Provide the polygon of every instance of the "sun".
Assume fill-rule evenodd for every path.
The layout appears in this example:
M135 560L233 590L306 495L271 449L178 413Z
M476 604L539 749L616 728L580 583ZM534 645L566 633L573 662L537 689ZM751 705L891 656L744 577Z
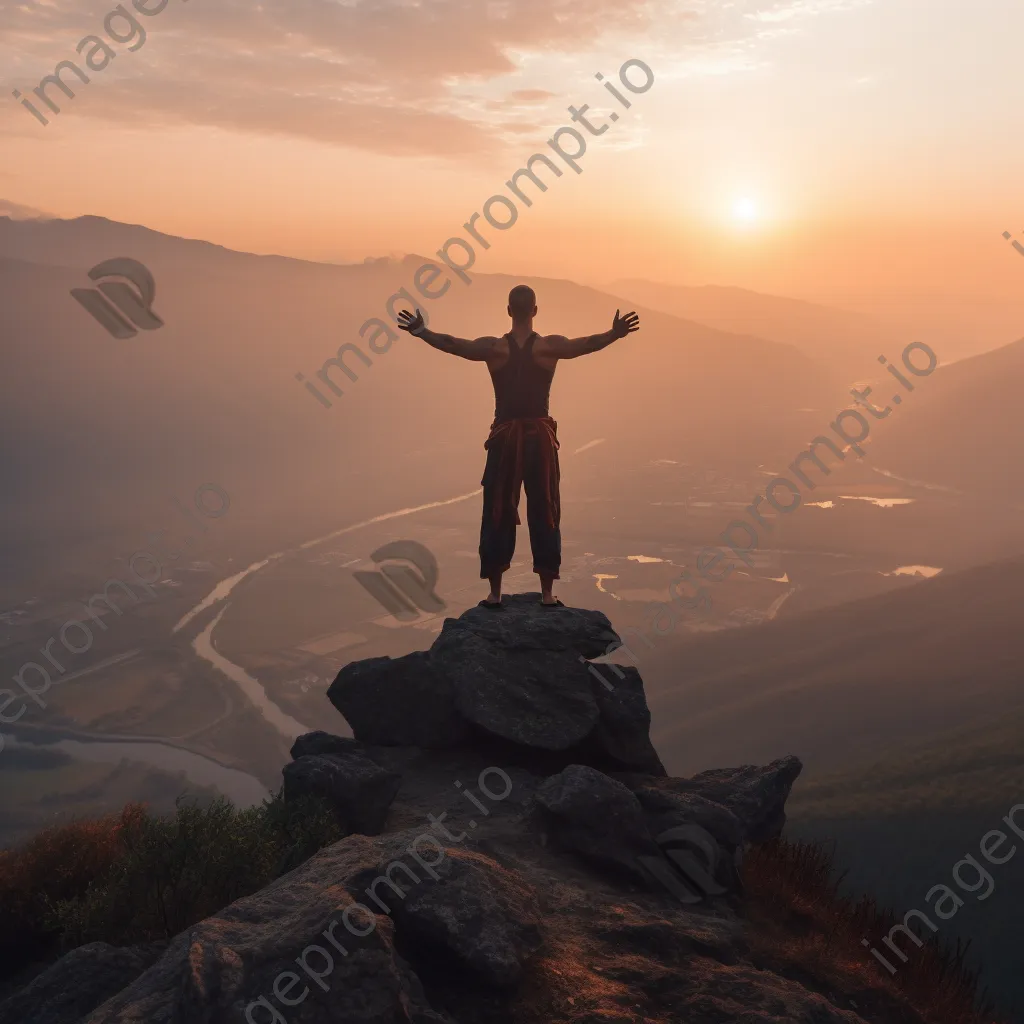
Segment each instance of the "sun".
M749 197L741 197L734 202L732 212L734 220L743 224L750 224L758 220L759 212L758 206L755 200Z

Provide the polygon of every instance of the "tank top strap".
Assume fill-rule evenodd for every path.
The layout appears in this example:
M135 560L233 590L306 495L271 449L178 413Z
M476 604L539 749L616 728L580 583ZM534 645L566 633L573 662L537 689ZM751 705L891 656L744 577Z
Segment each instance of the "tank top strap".
M532 357L534 343L538 336L537 332L533 331L524 344L523 349L523 355L528 358Z

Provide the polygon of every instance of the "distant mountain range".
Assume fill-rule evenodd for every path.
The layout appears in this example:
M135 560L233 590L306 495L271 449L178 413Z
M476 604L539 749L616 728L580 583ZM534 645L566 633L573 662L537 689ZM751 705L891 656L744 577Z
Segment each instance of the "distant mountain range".
M72 546L86 551L127 531L150 530L172 495L190 494L203 482L217 482L249 508L238 538L262 532L259 543L304 539L335 523L465 492L478 484L482 446L494 407L485 368L443 355L397 331L392 343L379 319L391 324L385 308L420 304L439 330L470 337L505 331L507 290L524 279L475 273L469 286L455 278L445 297L427 301L412 283L423 256L336 265L245 253L91 216L69 220L0 218L0 302L4 311L0 423L7 438L0 464L7 485L0 501L19 538L0 553L6 577L62 561ZM896 360L903 346L866 318L821 306L735 289L677 289L626 280L617 296L563 280L525 278L539 292L539 330L577 336L607 330L616 307L637 306L642 331L601 353L560 366L551 397L563 444L571 450L601 437L609 440L589 470L612 482L626 465L658 458L707 467L788 464L849 400L849 382L878 375L878 351ZM1017 495L1024 479L999 438L1012 442L1013 388L1024 349L1018 345L937 370L871 444L870 462L908 477ZM166 326L123 341L112 338L69 294L91 285L88 269L115 256L139 260L157 282L154 308ZM335 362L340 345L349 345L344 372ZM305 385L312 384L332 403L328 409Z
M0 220L0 305L4 309L1 426L14 443L3 446L4 510L19 532L17 550L4 555L9 575L18 566L61 558L66 543L87 544L121 529L147 529L159 503L212 480L247 506L245 529L263 523L281 537L303 538L331 523L464 492L478 485L493 399L485 368L444 355L402 334L388 347L387 337L358 329L372 318L387 318L385 302L401 288L411 290L419 256L342 266L242 253L95 217L70 220ZM552 409L567 448L609 437L601 472L614 477L616 461L667 457L690 463L751 465L792 450L807 432L805 407L828 408L839 390L835 373L790 345L746 334L732 334L640 306L642 331L606 351L562 366L555 380ZM166 326L126 340L113 339L70 295L71 289L89 287L88 269L113 257L130 257L146 265L157 283L153 308ZM439 329L468 337L506 331L507 292L520 278L480 274L469 287L456 279L445 298L419 301ZM577 336L607 330L620 299L567 281L527 278L540 295L540 330ZM344 360L355 380L330 363L343 343L354 345ZM328 409L305 388L311 381L334 405ZM415 294L396 298L394 309L417 302ZM318 378L325 368L341 398Z
M693 287L666 285L640 279L621 279L609 286L609 291L649 307L692 319L724 331L749 334L793 345L812 358L839 367L857 379L865 375L879 354L895 345L901 336L893 327L879 323L861 314L789 298L765 294L735 287L711 286Z
M1024 503L1024 471L1019 456L1022 427L1019 413L1020 389L1024 381L1024 338L1005 347L937 368L932 375L922 381L912 397L914 415L894 417L890 429L880 431L871 453L878 465L905 477L958 489L982 499Z

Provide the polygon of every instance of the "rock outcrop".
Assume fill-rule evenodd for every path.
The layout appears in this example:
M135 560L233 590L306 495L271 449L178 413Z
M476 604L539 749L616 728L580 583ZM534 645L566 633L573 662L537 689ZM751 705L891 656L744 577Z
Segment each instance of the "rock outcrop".
M382 767L360 751L349 749L342 753L306 754L286 765L283 774L283 790L286 801L303 796L316 796L329 803L334 810L340 824L347 832L375 835L382 829L390 806L400 787L401 779L399 775Z
M84 1003L56 1002L45 1024L529 1024L713 1024L740 1019L755 1024L864 1024L860 1017L794 978L778 976L749 962L737 863L744 848L779 833L789 790L801 767L796 758L677 779L668 778L649 740L650 715L638 671L606 672L611 690L586 664L619 642L606 617L594 611L537 608L535 594L511 598L504 612L475 609L447 622L431 650L396 659L373 659L344 667L330 690L331 701L347 717L354 739L319 732L300 737L284 770L286 799L314 795L329 802L348 835L262 889L173 938L148 968L128 954L115 993L93 984ZM85 946L51 968L42 984L56 990L80 983L78 965L97 954Z
M356 738L373 745L454 749L496 741L505 746L507 759L522 755L535 764L538 751L558 755L547 759L547 765L591 764L596 767L665 775L664 769L649 739L650 715L639 674L633 669L608 674L615 682L611 688L590 670L588 660L604 655L622 643L604 614L575 608L541 608L538 594L508 596L501 611L473 607L457 619L448 619L430 650L395 659L379 658L346 665L328 691L329 698L351 725Z
M0 1003L0 1024L74 1024L107 1000L128 987L154 962L163 950L163 944L116 948L102 942L93 942L73 950L41 973L23 990Z

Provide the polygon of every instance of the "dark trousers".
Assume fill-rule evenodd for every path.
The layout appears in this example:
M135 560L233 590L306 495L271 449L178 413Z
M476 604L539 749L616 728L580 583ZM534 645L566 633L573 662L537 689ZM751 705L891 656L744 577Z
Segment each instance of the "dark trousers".
M533 559L533 571L558 579L561 559L561 537L557 514L553 528L548 523L541 472L543 464L538 455L539 442L536 436L527 436L524 440L523 457L523 483L526 494L527 516ZM483 513L479 553L481 561L481 578L487 579L509 568L515 550L517 526L514 517L504 512L499 523L494 522L495 485L502 454L502 443L496 440L488 450L483 479ZM557 467L557 451L554 455Z

